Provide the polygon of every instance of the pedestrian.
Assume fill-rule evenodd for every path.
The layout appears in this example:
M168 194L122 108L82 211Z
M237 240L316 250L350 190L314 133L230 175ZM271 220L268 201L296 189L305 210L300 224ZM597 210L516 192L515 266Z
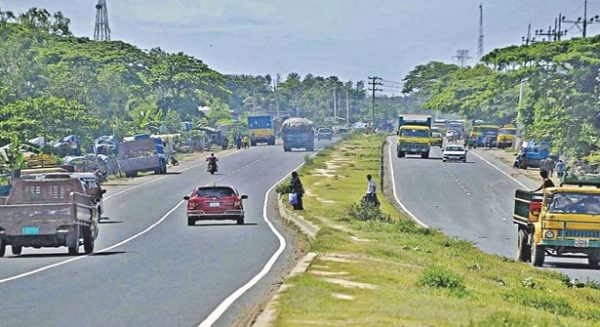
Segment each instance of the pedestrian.
M296 171L293 171L291 175L292 177L290 184L290 188L291 192L295 194L296 198L296 199L295 203L292 203L294 211L295 210L304 210L303 205L303 200L302 200L304 192L304 189L298 174Z
M235 138L235 142L238 150L240 150L242 146L242 139L241 135L238 134Z
M564 177L566 170L566 166L563 160L561 159L559 159L558 163L557 163L555 168L557 172L557 176L560 180L561 179Z
M247 135L244 135L244 137L242 139L244 149L248 149L249 147L249 139Z
M551 179L550 179L548 175L548 171L544 170L541 170L540 173L541 178L542 176L543 181L542 185L536 189L531 192L535 193L536 192L545 190L547 188L553 187L555 186Z
M377 198L376 191L376 184L371 175L369 173L367 176L368 185L367 186L367 190L365 195L363 198L363 203L370 203L376 206L377 206L381 205Z

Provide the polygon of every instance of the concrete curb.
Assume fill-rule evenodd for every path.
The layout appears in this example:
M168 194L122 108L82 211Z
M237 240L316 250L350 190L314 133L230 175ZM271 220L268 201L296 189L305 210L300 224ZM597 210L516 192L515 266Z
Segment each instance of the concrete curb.
M280 216L285 220L291 222L297 226L303 234L305 234L311 241L315 239L320 227L308 221L299 215L287 208L282 195L278 194L277 205ZM278 316L277 305L277 301L281 293L291 287L293 285L283 283L278 289L273 297L269 301L262 312L260 312L254 321L250 326L257 327L272 327ZM300 274L306 272L314 259L317 255L317 253L309 252L299 261L286 278L290 278Z

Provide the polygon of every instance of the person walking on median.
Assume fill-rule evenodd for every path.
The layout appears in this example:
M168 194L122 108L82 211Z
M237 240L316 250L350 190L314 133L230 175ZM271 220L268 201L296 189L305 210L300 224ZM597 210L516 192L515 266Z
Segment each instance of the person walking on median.
M304 192L304 189L298 174L295 170L291 175L292 177L290 184L290 191L296 195L296 199L295 203L292 203L294 211L295 210L304 210L303 205L303 200L302 200Z
M542 185L536 189L531 192L535 193L536 192L545 190L547 188L555 187L554 183L553 182L549 177L548 175L548 171L544 170L541 170L540 173L541 178L542 176L543 181Z
M560 158L558 162L556 165L557 176L560 180L561 179L564 177L566 170L566 166L563 160L561 159Z
M376 191L376 184L371 175L369 173L367 176L368 185L367 186L367 190L365 195L363 198L363 203L370 203L376 206L377 206L381 205L377 198Z

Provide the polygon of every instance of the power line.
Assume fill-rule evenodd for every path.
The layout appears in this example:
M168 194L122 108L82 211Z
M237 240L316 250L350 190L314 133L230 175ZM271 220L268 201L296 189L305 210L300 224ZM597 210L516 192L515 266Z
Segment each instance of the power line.
M403 82L399 82L383 79L381 80L384 82L396 84L403 85L405 84Z

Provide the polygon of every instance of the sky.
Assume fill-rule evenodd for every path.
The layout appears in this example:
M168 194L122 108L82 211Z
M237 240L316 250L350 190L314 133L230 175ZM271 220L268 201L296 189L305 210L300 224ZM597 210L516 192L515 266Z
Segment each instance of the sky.
M583 15L583 0L324 0L116 0L106 0L113 39L131 43L142 49L158 47L170 52L184 52L200 59L219 72L230 74L280 74L284 76L291 72L326 76L335 75L344 80L364 80L369 76L379 76L392 81L400 81L414 66L434 60L452 62L457 49L469 49L471 56L476 57L479 25L479 3L484 5L484 52L500 47L523 43L520 38L527 33L527 24L532 23L532 30L548 27L561 12L571 20ZM93 37L96 0L0 0L0 7L18 13L33 7L42 7L52 12L61 11L71 19L71 28L76 36ZM600 13L600 0L589 0L588 11L590 17ZM589 25L588 35L600 34L600 23ZM568 36L580 36L578 28L567 23ZM475 58L470 60L471 65L476 62Z

